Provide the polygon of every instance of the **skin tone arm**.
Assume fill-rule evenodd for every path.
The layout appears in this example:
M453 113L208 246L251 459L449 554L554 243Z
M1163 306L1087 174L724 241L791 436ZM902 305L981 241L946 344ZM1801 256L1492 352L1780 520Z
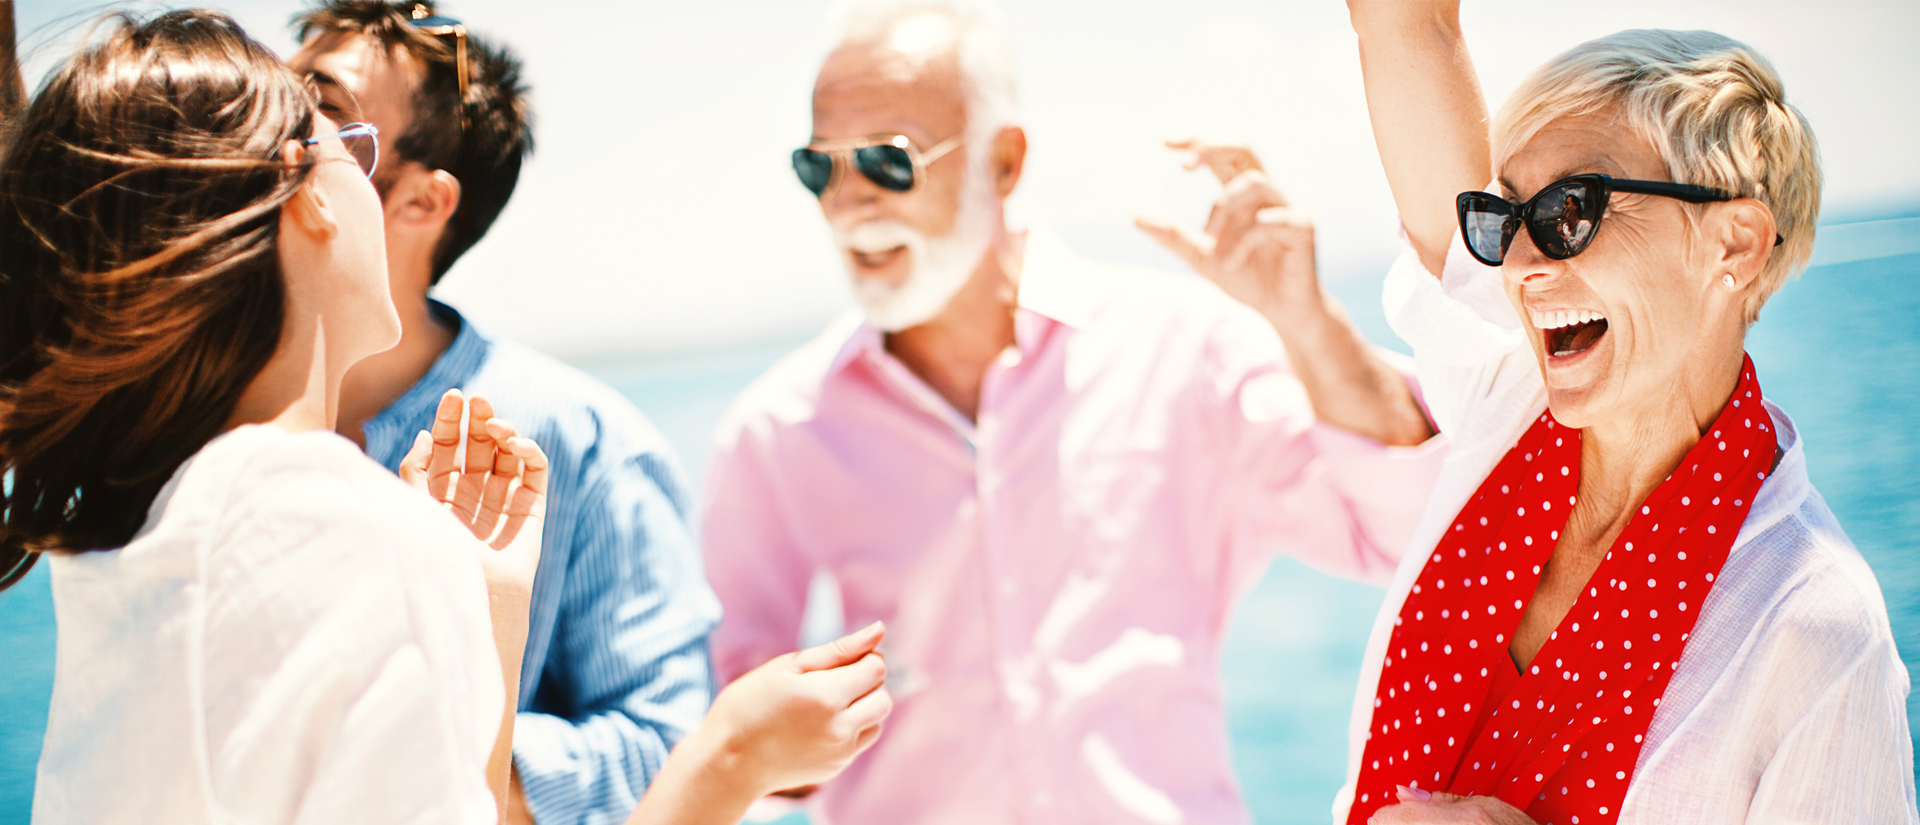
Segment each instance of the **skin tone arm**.
M13 0L0 0L0 133L4 132L10 122L25 109L26 94L18 58Z
M1348 0L1353 25L1358 35L1367 100L1378 149L1408 237L1427 270L1438 278L1457 224L1454 206L1457 193L1483 187L1492 178L1486 107L1458 24L1458 0ZM1480 825L1531 825L1533 821L1521 811L1494 796L1465 796L1401 787L1397 804L1381 809L1371 818L1372 825L1411 825L1431 823L1476 823Z
M548 459L533 441L519 436L511 423L493 416L491 404L481 395L466 401L458 390L449 390L440 401L431 433L422 431L399 469L402 478L427 492L484 543L479 552L488 590L490 611L507 699L499 731L486 768L487 781L503 819L507 811L511 778L511 745L535 571L538 565L546 501ZM463 413L468 425L464 457L458 456Z
M730 825L739 821L753 801L779 790L822 782L836 775L876 740L891 708L883 659L875 651L886 630L877 623L826 645L781 656L738 679L721 692L700 727L676 747L629 822L651 825ZM512 733L545 509L547 458L535 443L518 435L512 423L493 417L491 404L481 395L464 400L457 389L443 395L431 433L422 431L400 468L401 477L427 492L484 543L481 557L508 702L486 772L504 821L532 821L523 796L511 784ZM467 422L464 457L460 453L462 415Z
M1449 242L1458 228L1454 202L1459 192L1481 189L1491 178L1487 108L1459 25L1457 0L1349 0L1351 20L1357 34L1369 113L1378 148L1400 216L1413 246L1429 273L1439 276Z
M879 622L829 644L780 656L729 684L718 696L701 726L678 745L628 821L628 825L731 825L740 821L753 801L783 789L816 785L834 777L876 740L892 705L885 687L886 667L876 649L886 629Z
M1291 205L1266 177L1257 157L1247 147L1171 140L1168 147L1193 153L1187 169L1207 166L1226 187L1202 233L1170 221L1141 217L1135 224L1235 298L1260 312L1279 332L1296 376L1303 381L1319 420L1389 445L1408 446L1424 442L1434 432L1403 377L1374 352L1350 321L1341 305L1322 290L1316 271L1312 220Z

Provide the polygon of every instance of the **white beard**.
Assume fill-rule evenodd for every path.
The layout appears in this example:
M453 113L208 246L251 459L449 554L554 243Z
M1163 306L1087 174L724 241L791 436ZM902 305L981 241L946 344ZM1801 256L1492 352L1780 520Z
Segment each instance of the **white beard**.
M882 332L895 332L928 322L943 311L960 289L968 282L990 248L993 239L994 201L985 183L985 171L968 168L953 226L946 235L932 237L892 219L877 219L849 227L833 226L836 242L849 258L853 251L875 252L903 246L912 266L906 280L898 286L853 274L853 296L871 325Z

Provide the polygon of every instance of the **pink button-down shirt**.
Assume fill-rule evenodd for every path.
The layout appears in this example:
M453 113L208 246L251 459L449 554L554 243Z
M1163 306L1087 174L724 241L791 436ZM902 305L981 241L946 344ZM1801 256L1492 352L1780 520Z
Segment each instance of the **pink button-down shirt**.
M719 430L704 519L707 571L726 611L713 642L718 674L728 680L795 646L810 578L822 568L837 578L849 627L885 619L894 711L878 744L814 798L815 814L832 823L1245 823L1231 766L1217 658L1231 610L1279 553L1338 574L1379 582L1390 576L1427 497L1443 451L1439 444L1394 449L1318 424L1271 325L1197 277L1108 267L1078 259L1041 231L1027 246L1016 315L1016 339L985 375L977 423L970 422L888 353L877 331L849 317L774 367L744 394Z

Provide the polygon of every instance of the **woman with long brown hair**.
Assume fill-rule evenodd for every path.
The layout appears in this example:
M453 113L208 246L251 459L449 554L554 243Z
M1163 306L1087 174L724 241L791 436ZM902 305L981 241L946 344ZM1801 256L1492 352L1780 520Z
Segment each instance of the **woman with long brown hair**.
M428 496L393 477L332 431L342 374L356 361L393 345L400 331L386 281L381 206L369 178L378 161L373 124L334 124L318 112L312 90L223 15L181 10L144 19L117 14L35 94L0 154L0 472L7 474L0 520L0 589L17 582L39 558L49 559L59 636L54 693L36 787L35 822L494 822L507 784L513 716L503 701L516 687L544 512L545 456L478 399L444 398L433 433L421 433L404 473ZM875 626L826 647L781 657L730 687L661 774L642 814L650 821L732 821L758 795L827 778L872 742L889 707Z
M337 820L374 810L472 820L493 818L483 764L505 776L501 662L518 663L511 609L488 611L529 586L535 545L503 539L483 578L473 539L421 497L330 433L338 384L349 364L394 344L399 326L387 293L370 127L328 123L304 84L224 17L179 11L144 21L119 16L49 79L19 119L0 169L0 461L11 475L0 525L0 583L12 584L40 557L50 557L59 635L55 689L36 790L36 821ZM498 424L476 430L472 458L499 456L498 492L518 480L520 515L537 515L544 456Z

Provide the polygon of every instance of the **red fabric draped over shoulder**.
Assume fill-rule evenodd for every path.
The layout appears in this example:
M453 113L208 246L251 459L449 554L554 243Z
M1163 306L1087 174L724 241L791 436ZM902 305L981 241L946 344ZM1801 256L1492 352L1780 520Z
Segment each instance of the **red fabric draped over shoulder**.
M1693 625L1775 457L1777 443L1749 357L1733 395L1706 434L1647 499L1610 549L1546 644L1497 698L1489 696L1500 668L1513 669L1508 646L1578 494L1581 435L1544 413L1487 477L1429 557L1399 612L1376 692L1372 717L1348 823L1364 823L1378 808L1395 803L1396 785L1502 798L1540 822L1602 825L1616 821L1646 732Z

